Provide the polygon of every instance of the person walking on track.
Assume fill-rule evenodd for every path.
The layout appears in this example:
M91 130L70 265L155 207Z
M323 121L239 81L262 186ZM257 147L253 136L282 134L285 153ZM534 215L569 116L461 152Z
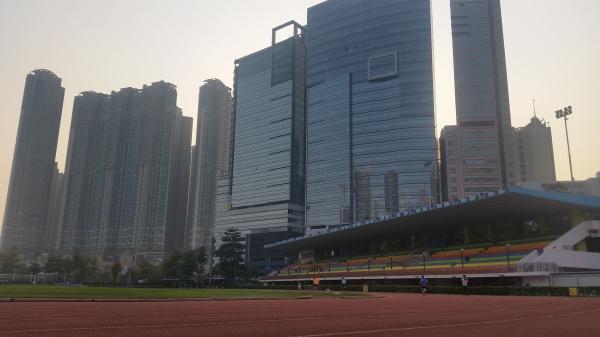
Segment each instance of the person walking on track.
M464 273L461 279L461 283L464 291L465 296L468 296L468 285L469 281L466 275Z
M428 280L422 275L420 279L420 283L422 295L425 296L425 295L427 291Z

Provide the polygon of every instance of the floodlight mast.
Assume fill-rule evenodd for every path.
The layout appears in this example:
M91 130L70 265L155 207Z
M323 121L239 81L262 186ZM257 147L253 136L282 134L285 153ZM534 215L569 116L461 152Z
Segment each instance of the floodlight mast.
M570 143L567 123L568 119L567 117L573 113L572 106L568 106L561 110L557 110L555 113L556 113L556 118L558 119L562 118L564 119L566 135L568 151L569 163L570 168L571 180L573 182L575 181L573 171L572 160L571 156Z

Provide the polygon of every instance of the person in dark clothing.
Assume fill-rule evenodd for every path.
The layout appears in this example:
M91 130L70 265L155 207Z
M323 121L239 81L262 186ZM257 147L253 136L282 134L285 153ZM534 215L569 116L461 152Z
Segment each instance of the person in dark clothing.
M422 295L425 296L425 295L427 291L428 280L422 275L420 279L420 283Z

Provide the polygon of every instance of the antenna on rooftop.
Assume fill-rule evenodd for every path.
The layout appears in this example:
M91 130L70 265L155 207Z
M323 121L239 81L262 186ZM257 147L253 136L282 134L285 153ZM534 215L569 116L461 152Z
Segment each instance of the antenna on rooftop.
M536 100L534 99L532 100L533 104L533 107L534 117L538 118L537 117L536 108L535 104Z

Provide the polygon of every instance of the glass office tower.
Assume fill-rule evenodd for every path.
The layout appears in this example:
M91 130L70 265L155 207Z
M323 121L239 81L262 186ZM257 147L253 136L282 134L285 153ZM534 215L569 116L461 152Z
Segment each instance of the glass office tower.
M483 192L491 192L514 185L516 181L511 119L504 42L500 0L451 0L451 5L457 126L460 145L459 161L460 167L458 197L473 196Z
M246 239L248 258L252 260L252 264L261 274L284 266L284 258L276 254L260 255L263 244L278 241L302 234L304 230L305 166L305 54L306 50L303 27L292 21L273 29L273 39L270 47L236 60L234 88L234 104L232 133L233 137L231 156L231 180L221 176L217 181L215 236L218 246L223 233L229 228L234 227L241 231ZM290 26L294 32L293 36L280 42L276 41L276 32Z
M437 200L439 196L434 103L434 86L430 0L330 0L309 8L307 30L308 86L307 119L307 225L312 228L379 217L413 207L428 205Z

